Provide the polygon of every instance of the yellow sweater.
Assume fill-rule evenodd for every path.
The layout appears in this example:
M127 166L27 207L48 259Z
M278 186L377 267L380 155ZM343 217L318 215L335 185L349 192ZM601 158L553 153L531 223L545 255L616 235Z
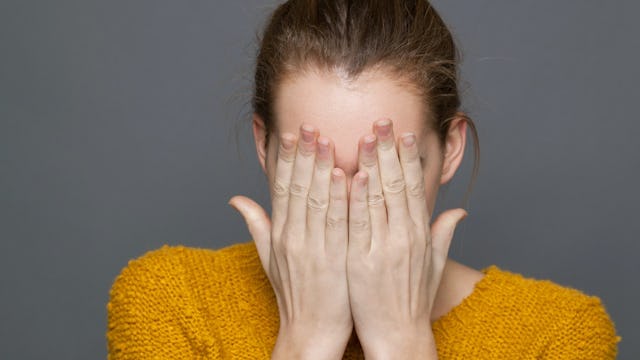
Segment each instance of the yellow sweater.
M109 294L107 339L109 359L268 359L276 339L279 323L278 312L274 293L261 265L254 243L247 242L216 250L166 245L129 262L116 279ZM440 359L615 359L620 338L600 299L550 281L527 278L492 265L482 270L486 275L476 284L473 292L447 314L435 321L432 325ZM362 350L354 333L344 354L344 359L363 359Z

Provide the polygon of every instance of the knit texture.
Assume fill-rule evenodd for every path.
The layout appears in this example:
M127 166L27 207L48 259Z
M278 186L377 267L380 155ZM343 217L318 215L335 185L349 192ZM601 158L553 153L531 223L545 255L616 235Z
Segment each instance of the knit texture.
M114 281L107 306L108 316L107 342L109 359L268 359L275 343L279 325L279 319L275 295L261 265L254 242L233 245L217 250L165 245L129 262ZM486 275L476 284L472 293L446 314L431 324L440 359L615 359L619 340L614 325L599 298L549 281L527 278L492 265L481 270ZM364 359L362 349L354 332L344 353L344 359Z

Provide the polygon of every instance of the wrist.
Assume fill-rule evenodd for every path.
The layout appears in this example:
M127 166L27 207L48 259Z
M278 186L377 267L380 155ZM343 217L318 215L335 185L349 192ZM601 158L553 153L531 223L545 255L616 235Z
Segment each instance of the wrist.
M345 336L334 333L314 334L310 332L300 331L280 331L277 338L276 343L272 352L272 359L307 359L311 360L316 359L342 359L350 334Z
M395 333L392 337L388 335L377 340L368 341L360 338L360 341L366 360L412 359L423 359L434 360L438 359L437 349L434 337L432 332L429 328L429 331L423 332L416 332L408 334Z

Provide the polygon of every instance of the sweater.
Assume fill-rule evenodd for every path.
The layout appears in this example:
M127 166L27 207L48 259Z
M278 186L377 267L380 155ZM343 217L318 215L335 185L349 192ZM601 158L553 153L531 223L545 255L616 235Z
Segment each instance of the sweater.
M263 269L254 242L234 244L218 250L165 245L128 262L113 283L107 308L108 325L107 334L108 359L268 359L275 344L279 326L279 318L275 294ZM474 285L474 291L447 313L431 324L440 359L615 359L619 340L614 325L600 299L546 280L532 279L491 265L481 270L485 275ZM343 359L364 359L362 349L354 331L344 352Z

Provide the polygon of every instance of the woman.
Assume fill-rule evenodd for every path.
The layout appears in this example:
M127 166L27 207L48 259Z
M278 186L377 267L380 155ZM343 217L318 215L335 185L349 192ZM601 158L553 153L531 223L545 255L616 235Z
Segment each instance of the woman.
M332 1L290 0L275 10L262 38L255 76L253 131L258 158L271 188L272 212L270 216L252 200L238 195L229 201L245 219L254 241L215 250L165 246L129 263L113 284L109 305L109 356L113 359L142 358L204 358L349 359L362 358L425 359L570 358L615 359L619 339L600 299L547 281L531 279L491 266L479 271L446 258L456 225L467 215L463 209L447 210L430 222L439 186L450 181L462 161L468 126L478 142L472 120L461 112L457 85L457 53L450 33L428 1Z

